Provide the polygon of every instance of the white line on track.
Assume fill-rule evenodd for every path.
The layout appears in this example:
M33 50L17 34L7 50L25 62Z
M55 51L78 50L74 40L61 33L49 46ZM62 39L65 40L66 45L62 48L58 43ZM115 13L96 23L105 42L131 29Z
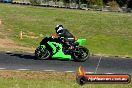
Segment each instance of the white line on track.
M115 74L113 73L104 73L107 74Z
M3 70L7 68L5 68L0 68L0 70Z
M95 72L96 74L99 67L102 57L101 55L97 65Z
M76 71L63 71L66 72L71 73Z
M57 70L44 70L42 71L51 72L55 72ZM21 71L26 71L31 69L15 69ZM86 72L86 74L94 74L96 72ZM63 72L72 73L77 71L65 71ZM7 68L0 68L0 70L5 70ZM115 74L113 73L102 73L105 74Z
M86 74L93 74L95 72L86 72Z
M18 70L24 71L27 70L31 70L29 69L15 69Z
M8 53L12 51L6 51Z

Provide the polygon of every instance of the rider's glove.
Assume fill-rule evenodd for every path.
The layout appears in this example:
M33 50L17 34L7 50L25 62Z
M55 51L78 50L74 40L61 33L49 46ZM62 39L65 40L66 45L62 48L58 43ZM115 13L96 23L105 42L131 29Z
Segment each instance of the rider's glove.
M50 37L54 39L56 37L52 36Z
M55 34L54 33L51 37L54 39L57 35Z

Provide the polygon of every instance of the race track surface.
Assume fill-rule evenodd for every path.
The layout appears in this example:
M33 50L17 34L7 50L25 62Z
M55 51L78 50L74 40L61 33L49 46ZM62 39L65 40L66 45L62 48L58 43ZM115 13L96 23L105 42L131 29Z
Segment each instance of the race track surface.
M95 56L91 57L85 62L78 62L70 61L52 60L35 60L34 54L30 53L12 52L0 52L0 70L24 70L41 71L58 71L73 72L77 70L77 69L80 65L84 67L84 69L88 72L105 73L123 73L132 74L132 60L131 58L127 58L109 57L105 57Z

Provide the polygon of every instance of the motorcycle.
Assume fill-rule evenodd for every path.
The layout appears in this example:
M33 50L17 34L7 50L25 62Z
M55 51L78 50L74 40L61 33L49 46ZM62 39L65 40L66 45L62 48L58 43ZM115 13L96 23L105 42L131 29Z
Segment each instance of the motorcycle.
M63 60L73 60L78 62L82 62L86 61L89 57L90 53L89 55L89 50L86 48L80 45L82 44L82 43L86 41L86 39L77 39L73 45L73 48L72 49L66 46L65 46L64 42L61 42L65 39L63 38L52 38L52 36L46 36L40 43L40 45L36 48L35 53L36 60L37 59L42 59L40 60L48 59L52 59L50 58L54 59L55 58Z

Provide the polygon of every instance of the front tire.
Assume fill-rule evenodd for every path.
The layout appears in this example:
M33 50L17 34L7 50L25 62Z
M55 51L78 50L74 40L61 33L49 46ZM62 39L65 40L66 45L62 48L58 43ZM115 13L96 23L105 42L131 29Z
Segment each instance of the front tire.
M46 49L40 48L38 47L35 51L35 55L36 59L42 60L49 59L50 55L50 52L45 48Z
M76 48L74 54L73 52L73 57L75 61L79 62L83 62L87 60L88 58L89 60L89 56L90 54L88 49L82 46L80 46Z

